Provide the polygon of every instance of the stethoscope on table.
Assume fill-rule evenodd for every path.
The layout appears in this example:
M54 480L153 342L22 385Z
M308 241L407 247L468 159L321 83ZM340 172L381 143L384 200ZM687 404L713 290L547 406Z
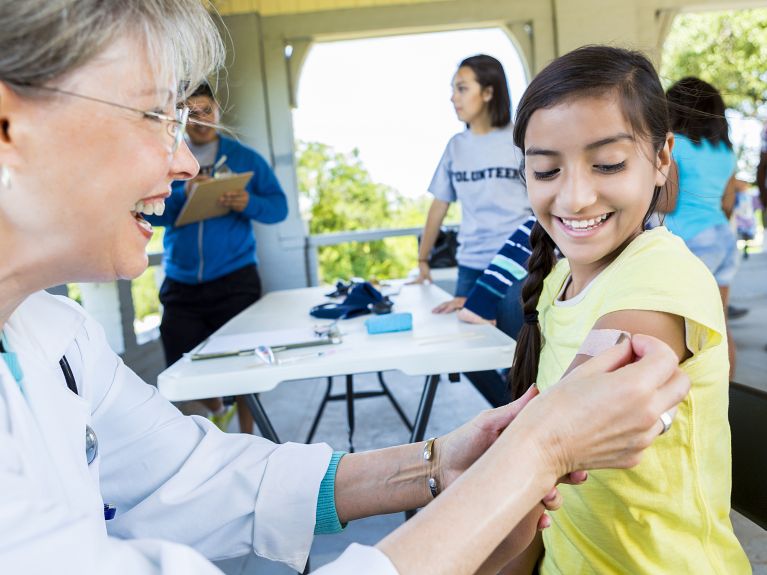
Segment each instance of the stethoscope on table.
M85 449L87 464L90 465L95 459L98 454L98 439L94 430L88 425L86 425L86 445ZM79 395L76 381L70 366L65 356L62 356L59 364L63 373L67 386L74 394ZM104 503L104 516L105 520L110 520L114 518L116 511L116 506Z

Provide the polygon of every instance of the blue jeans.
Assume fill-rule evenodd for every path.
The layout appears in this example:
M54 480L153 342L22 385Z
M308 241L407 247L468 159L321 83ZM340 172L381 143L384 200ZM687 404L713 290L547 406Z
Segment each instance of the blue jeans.
M510 389L507 380L507 370L498 371L488 370L489 371L469 372L464 374L491 406L496 407L507 404L511 400ZM516 339L524 318L520 299L523 282L515 282L507 291L504 299L498 303L497 327L512 338ZM475 282L482 274L484 270L480 270L459 266L457 283L455 293L456 297L466 297L473 287Z
M459 265L458 268L458 273L455 290L455 297L467 297L474 286L478 278L483 274L484 270L471 268Z
M691 252L701 259L714 276L718 285L722 287L728 287L732 282L738 267L737 241L729 226L725 224L721 224L705 229L690 239L686 243Z

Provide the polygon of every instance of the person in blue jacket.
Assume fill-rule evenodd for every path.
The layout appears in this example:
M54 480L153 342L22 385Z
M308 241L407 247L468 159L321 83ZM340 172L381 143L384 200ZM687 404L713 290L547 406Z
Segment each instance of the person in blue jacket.
M187 130L189 147L200 165L200 175L190 182L178 181L173 183L171 196L166 199L164 213L145 217L154 225L165 226L164 245L164 265L166 277L160 289L160 301L164 307L160 330L167 364L171 365L241 311L259 299L262 293L252 221L268 224L284 221L288 212L286 196L268 163L254 150L220 133L215 127L220 121L220 108L209 85L204 83L189 97L190 120ZM178 227L174 224L185 202L190 184L208 179L222 172L240 173L249 171L255 173L244 189L226 194L219 201L231 210L225 215ZM237 398L241 432L251 433L253 424L243 398ZM223 402L219 397L204 402L214 415L224 413Z

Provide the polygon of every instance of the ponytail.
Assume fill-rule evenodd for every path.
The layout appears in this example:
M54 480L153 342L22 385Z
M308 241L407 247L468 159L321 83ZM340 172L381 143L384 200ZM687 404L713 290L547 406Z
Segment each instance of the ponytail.
M540 353L542 346L542 336L540 326L537 317L537 306L543 287L544 280L549 274L556 263L555 246L553 241L537 221L532 228L530 239L532 251L528 261L528 275L522 289L521 297L525 321L518 335L514 359L509 377L512 399L518 399L531 386L536 382Z

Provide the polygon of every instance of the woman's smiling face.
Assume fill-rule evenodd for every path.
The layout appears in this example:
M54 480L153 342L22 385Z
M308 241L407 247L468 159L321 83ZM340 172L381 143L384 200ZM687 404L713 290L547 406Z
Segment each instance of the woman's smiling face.
M169 123L137 112L71 95L58 93L24 98L7 92L7 110L11 136L7 161L12 177L12 185L4 191L5 202L0 214L5 232L15 234L13 240L23 247L24 259L34 263L39 283L98 280L103 281L138 276L147 266L146 246L151 236L151 227L134 213L137 202L161 205L173 180L190 178L198 171L198 165L185 144L173 153L173 138L169 131ZM129 36L116 40L104 53L51 87L136 109L174 116L176 92L173 78L157 79L143 43Z
M655 151L651 143L639 137L624 114L617 96L610 94L602 96L586 96L565 101L550 108L540 109L532 114L525 135L525 170L530 201L539 222L569 261L574 280L581 285L591 280L618 255L623 247L641 232L656 186L664 186L670 163L673 136L669 133L661 151Z

